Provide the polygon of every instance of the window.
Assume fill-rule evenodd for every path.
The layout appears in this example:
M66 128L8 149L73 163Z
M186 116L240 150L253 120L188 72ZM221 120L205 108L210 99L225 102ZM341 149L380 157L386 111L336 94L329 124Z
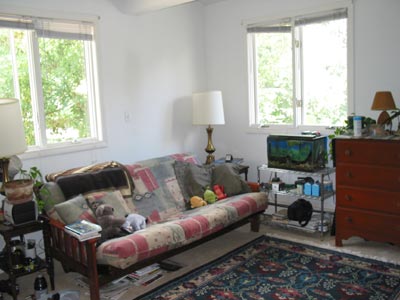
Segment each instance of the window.
M4 15L0 15L0 98L8 97L20 99L27 144L32 149L46 149L63 146L101 141L99 98L97 90L97 83L94 36L94 24L90 22L62 20Z
M331 11L305 16L288 18L263 24L252 24L247 26L249 56L250 118L251 125L256 126L285 125L294 127L303 126L329 126L342 125L347 116L348 100L348 76L347 59L348 55L347 30L347 9L338 9Z

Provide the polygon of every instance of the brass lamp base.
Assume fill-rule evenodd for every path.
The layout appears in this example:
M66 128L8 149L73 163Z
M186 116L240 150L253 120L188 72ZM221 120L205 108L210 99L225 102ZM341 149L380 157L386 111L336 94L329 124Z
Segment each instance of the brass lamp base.
M8 172L10 160L9 158L1 158L0 160L0 164L2 171L2 181L0 189L0 194L1 194L5 195L5 191L4 184L9 181L9 172Z
M208 142L206 147L205 150L208 154L205 164L212 164L215 160L215 156L212 154L215 152L215 148L212 142L212 136L213 128L209 125L206 130L208 135Z

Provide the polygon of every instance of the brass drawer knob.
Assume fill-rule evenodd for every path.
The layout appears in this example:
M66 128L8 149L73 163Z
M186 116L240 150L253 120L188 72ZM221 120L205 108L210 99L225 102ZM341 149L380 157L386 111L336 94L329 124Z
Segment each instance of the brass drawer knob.
M346 199L344 200L351 201L352 200L352 196L347 194L346 194L344 198Z
M352 171L347 171L346 174L347 179L348 178L352 178L353 176L351 172Z
M345 155L345 156L349 156L349 158L352 154L352 151L349 149L347 149L344 151Z
M353 221L352 217L347 217L346 220L348 223L353 223Z

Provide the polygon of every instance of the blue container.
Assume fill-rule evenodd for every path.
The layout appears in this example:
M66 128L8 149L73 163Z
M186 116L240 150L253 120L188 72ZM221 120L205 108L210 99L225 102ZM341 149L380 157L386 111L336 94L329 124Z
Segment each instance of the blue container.
M318 181L316 182L312 185L312 190L311 195L314 196L320 196L320 185Z
M307 195L311 195L312 193L312 185L308 182L304 184L304 194Z

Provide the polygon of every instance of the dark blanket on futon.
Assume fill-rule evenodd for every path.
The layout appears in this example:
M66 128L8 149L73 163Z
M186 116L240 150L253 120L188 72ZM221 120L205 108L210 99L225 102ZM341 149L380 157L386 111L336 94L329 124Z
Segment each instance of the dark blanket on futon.
M116 169L108 169L102 170L98 172L89 174L78 174L61 177L56 180L57 183L60 187L66 199L69 199L76 196L80 194L84 194L90 192L112 188L123 188L128 187L127 180L123 170L115 168Z

